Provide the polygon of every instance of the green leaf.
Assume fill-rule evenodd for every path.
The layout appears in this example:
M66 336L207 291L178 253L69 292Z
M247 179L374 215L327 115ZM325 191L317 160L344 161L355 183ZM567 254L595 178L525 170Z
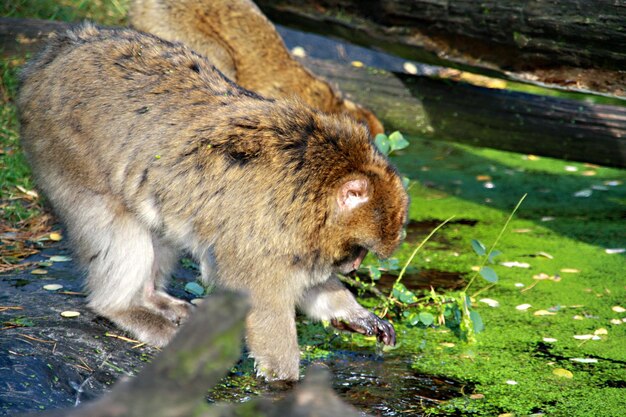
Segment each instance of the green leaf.
M190 282L185 285L185 291L199 297L204 295L204 289L201 285L196 282Z
M394 132L390 134L388 138L390 143L390 147L391 151L400 150L406 148L409 144L409 143L399 131L394 131Z
M198 264L192 260L188 258L182 258L180 261L182 265L185 269L198 270L200 269Z
M478 240L474 239L472 239L471 244L474 251L480 256L482 256L486 254L486 247L483 243Z
M381 277L381 272L377 267L370 265L367 268L369 275L372 280L379 280Z
M479 333L484 330L484 324L480 315L477 311L472 310L471 312L470 310L470 318L473 324L474 331L475 333Z
M495 283L498 282L498 277L495 271L490 267L482 267L480 271L479 272L482 277L486 280L491 283Z
M5 325L20 327L32 327L36 324L30 319L25 317L15 317L17 318L12 318L12 319L3 323Z
M414 293L409 290L401 283L395 283L391 294L397 299L403 303L408 304L416 302L417 298Z
M389 139L387 135L380 133L382 134L377 134L374 140L375 144L379 151L385 155L388 155L390 151L390 143Z
M488 261L493 264L494 262L494 258L499 255L503 253L502 252L498 250L493 250L489 255Z
M410 324L414 326L418 324L420 320L419 319L419 315L415 312L410 312L407 316L407 320Z
M420 312L419 315L419 319L425 326L429 326L433 324L435 319L435 318L432 313L424 312Z
M392 271L399 270L400 268L399 260L396 258L390 258L388 259L379 261L379 268L383 270Z

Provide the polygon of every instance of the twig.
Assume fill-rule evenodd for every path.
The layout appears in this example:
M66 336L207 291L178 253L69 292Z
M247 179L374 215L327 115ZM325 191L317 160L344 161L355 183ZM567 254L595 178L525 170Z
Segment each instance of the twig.
M131 339L123 336L117 335L106 331L105 336L114 338L118 339L131 343L137 344L141 344L141 342L137 340Z
M541 281L539 280L535 280L532 284L527 287L524 288L519 291L522 293L533 288L535 286Z
M25 334L19 334L16 336L20 336L28 339L31 340L43 343L54 344L57 342L55 341L45 340L41 339Z
M489 289L495 286L497 284L491 284L487 286L482 288L474 293L471 297L474 298L480 294L480 293Z
M23 307L19 306L0 306L0 312L3 312L9 310L23 310Z
M60 291L56 293L58 294L71 295L82 296L86 296L86 294L82 292L70 291Z
M351 277L339 274L338 273L338 278L343 282L351 286L371 292L374 295L384 301L387 301L387 296L379 290L373 285L367 285Z

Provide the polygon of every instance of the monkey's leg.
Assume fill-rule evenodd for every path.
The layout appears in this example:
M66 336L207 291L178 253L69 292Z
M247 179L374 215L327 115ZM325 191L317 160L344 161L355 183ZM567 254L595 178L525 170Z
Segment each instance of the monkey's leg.
M165 290L179 256L179 251L170 245L153 235L152 237L154 256L154 260L152 272L153 280L145 283L144 292L147 293L145 300L146 305L162 314L162 315L175 324L180 325L189 315L193 306L189 303L169 295Z
M335 276L331 276L327 281L308 289L298 305L303 312L314 319L331 321L334 326L341 330L347 330L367 335L375 335L378 340L388 345L395 345L395 331L392 325L374 314L360 305L349 290Z
M215 255L212 249L213 248L209 248L204 255L200 257L200 281L206 286L210 286L215 284L216 280L217 271L216 260Z
M99 314L111 320L121 328L128 331L141 340L157 346L165 345L174 334L181 320L185 318L189 309L182 301L174 299L160 290L157 276L164 273L171 258L164 262L157 262L154 242L150 231L145 227L119 203L105 196L91 193L86 190L74 190L72 197L71 210L64 210L63 216L70 236L75 242L77 253L87 267L88 275L86 284L89 294L89 306ZM162 250L157 253L163 255Z
M255 359L257 375L262 376L269 380L297 380L299 376L299 362L300 357L295 320L295 303L275 291L271 294L264 294L254 290L251 295L253 305L247 319L247 342L250 354Z

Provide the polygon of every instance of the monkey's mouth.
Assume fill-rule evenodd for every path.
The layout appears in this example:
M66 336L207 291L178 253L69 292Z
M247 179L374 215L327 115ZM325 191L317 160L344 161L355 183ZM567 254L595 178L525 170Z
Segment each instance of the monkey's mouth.
M359 246L355 246L352 250L350 254L344 258L338 261L335 265L341 274L347 274L359 268L363 260L367 254L368 250L364 248Z
M359 268L363 260L367 254L368 250L364 248L358 248L360 249L358 253L356 258L354 260L352 266L352 270L355 270Z

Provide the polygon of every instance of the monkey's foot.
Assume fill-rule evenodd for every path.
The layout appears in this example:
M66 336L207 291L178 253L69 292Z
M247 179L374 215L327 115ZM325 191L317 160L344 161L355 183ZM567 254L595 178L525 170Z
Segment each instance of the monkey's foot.
M165 318L173 323L174 325L179 326L187 319L194 307L193 305L187 302L171 296L163 291L158 291L146 300L146 303L149 308L159 313Z
M120 328L129 332L136 338L141 341L157 347L164 347L173 337L179 326L161 314L145 307L132 307L128 309L107 314L105 316L116 324Z
M124 310L111 312L103 315L111 320L121 328L129 332L141 341L159 347L165 346L172 339L178 328L186 319L194 306L189 303L177 299L166 294L155 294L155 296L150 298L148 305L144 306L134 306Z
M340 330L345 330L362 334L369 336L376 336L378 341L391 346L395 345L396 341L396 336L394 328L389 322L381 319L371 312L369 315L361 318L354 319L350 321L339 319L331 319L331 324L336 328Z

